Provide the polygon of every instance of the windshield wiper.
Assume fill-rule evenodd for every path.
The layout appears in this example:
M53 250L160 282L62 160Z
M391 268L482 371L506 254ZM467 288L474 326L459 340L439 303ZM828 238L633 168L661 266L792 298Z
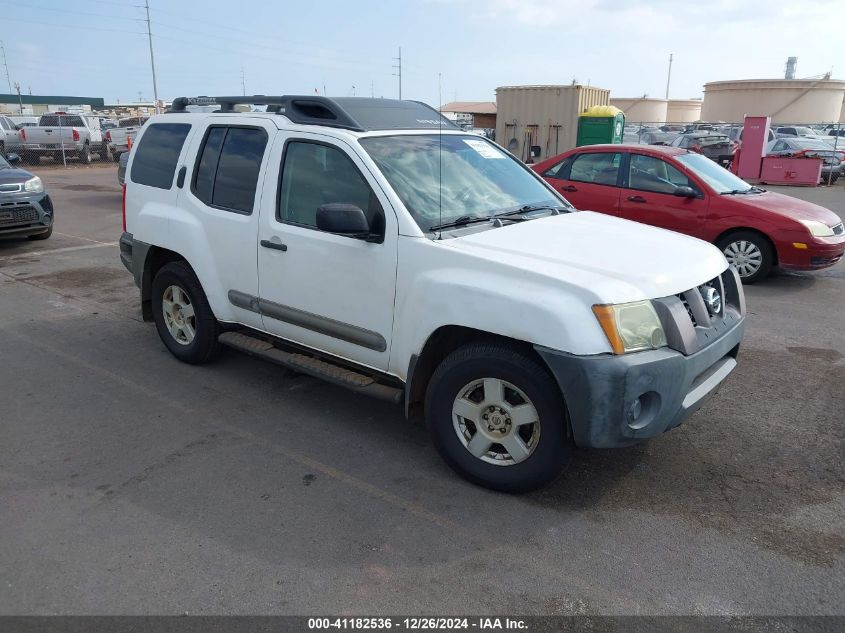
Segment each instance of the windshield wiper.
M539 211L551 211L553 215L557 215L561 211L569 211L569 208L563 206L547 205L537 204L539 205L526 205L514 210L506 211L494 214L492 217L504 217ZM527 220L531 218L523 218Z
M480 222L486 222L491 220L491 216L473 216L466 215L456 218L455 220L437 225L433 225L429 227L429 231L435 231L448 228L458 227Z
M720 195L742 195L747 194L751 192L756 188L750 187L749 189L743 190L736 189L720 193Z

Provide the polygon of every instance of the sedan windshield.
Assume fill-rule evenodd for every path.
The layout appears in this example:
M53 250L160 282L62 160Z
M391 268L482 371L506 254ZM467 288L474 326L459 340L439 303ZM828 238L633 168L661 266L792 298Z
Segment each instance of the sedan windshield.
M569 207L568 203L558 196L524 166L491 142L474 135L449 135L428 134L362 138L360 143L375 162L422 230L429 231L434 227L468 219L487 218L496 214L528 207Z
M692 153L675 156L678 161L704 181L719 194L752 191L753 187L716 163L701 154Z

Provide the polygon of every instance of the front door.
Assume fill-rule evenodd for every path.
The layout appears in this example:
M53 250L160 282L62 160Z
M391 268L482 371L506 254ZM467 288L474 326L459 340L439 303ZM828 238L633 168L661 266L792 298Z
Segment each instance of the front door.
M677 168L660 158L636 153L630 153L620 200L620 217L672 230L696 237L702 237L708 204L707 199L700 187ZM673 194L680 187L692 187L698 194L697 198L681 197Z
M618 152L589 152L578 154L564 162L553 176L547 176L548 182L579 210L589 210L617 216L619 209L619 195L618 180L622 155Z
M278 137L271 159L279 168L280 177L273 185L268 181L261 209L258 256L259 282L259 306L265 330L283 338L382 370L387 370L392 327L397 263L398 224L393 210L372 174L350 146L339 140L316 134L282 134ZM322 231L317 226L317 208L332 203L352 204L362 209L368 218L371 231L381 236L367 240Z

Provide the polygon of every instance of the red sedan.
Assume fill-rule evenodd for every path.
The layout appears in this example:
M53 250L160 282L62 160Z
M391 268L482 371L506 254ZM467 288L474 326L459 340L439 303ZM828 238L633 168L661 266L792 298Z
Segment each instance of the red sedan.
M578 209L600 212L684 233L716 244L747 284L766 277L774 266L797 270L816 270L834 265L845 254L845 228L837 215L824 207L749 185L703 155L674 147L615 144L579 147L531 166Z

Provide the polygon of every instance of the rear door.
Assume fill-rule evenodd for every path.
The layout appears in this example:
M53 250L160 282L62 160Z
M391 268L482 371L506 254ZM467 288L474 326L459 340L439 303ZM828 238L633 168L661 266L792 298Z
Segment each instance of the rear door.
M620 191L619 187L620 167L622 163L622 152L612 150L604 152L587 152L575 154L562 163L557 171L549 177L551 170L543 174L547 181L578 209L594 211L614 215L618 215Z
M258 257L259 277L259 304L266 330L283 338L382 370L388 367L392 327L397 263L398 223L395 214L378 182L351 146L339 139L314 133L281 132L271 157L277 178L267 182L261 208ZM333 203L352 204L365 211L372 232L381 236L370 241L323 231L316 226L316 213L320 206Z
M268 163L269 150L276 128L271 122L260 118L240 117L230 125L231 119L212 119L212 124L196 135L189 150L190 170L179 176L183 184L178 206L187 213L180 217L180 221L195 223L203 229L205 253L196 254L209 265L201 267L217 276L217 280L208 280L208 288L221 288L224 295L220 300L229 302L236 321L258 328L262 327L260 314L233 298L241 295L254 296L259 292L256 260L257 238L262 186ZM142 139L150 132L145 131Z
M676 231L696 237L701 237L708 207L708 200L705 194L697 184L677 167L662 158L632 152L626 156L624 171L624 186L621 190L620 215L624 218ZM673 192L683 186L690 186L698 193L698 197L692 198L675 196Z

